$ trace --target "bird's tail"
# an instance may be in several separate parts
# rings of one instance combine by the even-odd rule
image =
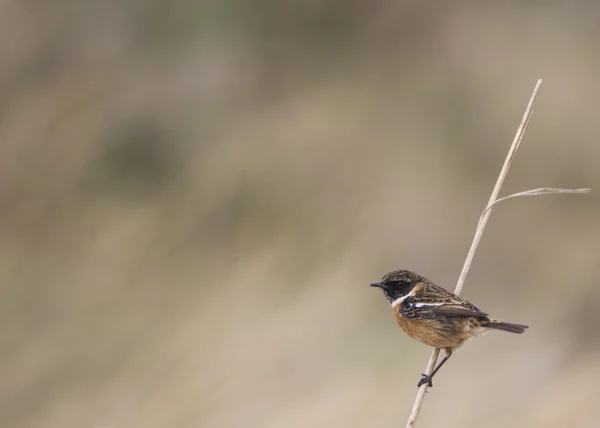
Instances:
[[[502,322],[492,320],[485,324],[485,327],[504,331],[514,333],[520,334],[524,332],[529,327],[525,325]]]

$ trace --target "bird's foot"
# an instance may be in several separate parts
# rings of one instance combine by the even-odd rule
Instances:
[[[432,376],[429,376],[425,374],[422,374],[422,377],[417,386],[420,387],[425,384],[427,383],[429,388],[433,387],[432,378]]]

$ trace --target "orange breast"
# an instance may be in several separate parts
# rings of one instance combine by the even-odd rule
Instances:
[[[461,345],[470,335],[468,332],[468,319],[448,319],[442,320],[420,319],[411,319],[401,316],[399,312],[394,307],[393,312],[397,323],[404,332],[411,337],[427,345],[438,348],[455,348]]]

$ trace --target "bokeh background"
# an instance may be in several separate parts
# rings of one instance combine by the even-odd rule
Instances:
[[[387,301],[367,285],[397,267],[415,270],[449,289],[454,287],[474,231],[537,78],[544,79],[531,124],[502,194],[538,187],[600,187],[599,69],[600,6],[595,2],[358,1],[186,0],[75,1],[4,0],[0,4],[0,380],[0,426],[5,427],[215,427],[396,427],[404,424],[431,350],[403,335],[393,323]],[[462,294],[498,318],[532,326],[524,336],[492,333],[463,347],[440,373],[422,409],[418,426],[471,427],[597,427],[600,386],[600,201],[594,193],[511,200],[496,208]]]

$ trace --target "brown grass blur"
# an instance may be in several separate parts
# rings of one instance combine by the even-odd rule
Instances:
[[[0,332],[0,427],[220,428],[395,427],[404,425],[430,350],[400,333],[381,294],[367,286],[391,269],[411,269],[453,289],[477,223],[537,77],[545,79],[528,132],[505,185],[503,194],[544,186],[600,188],[600,123],[598,116],[600,53],[598,47],[600,8],[595,2],[484,2],[212,0],[0,1],[0,272],[2,328]],[[600,419],[593,410],[600,392],[600,222],[600,201],[594,193],[586,196],[553,196],[513,200],[502,204],[494,211],[462,294],[499,319],[531,325],[523,337],[493,332],[468,344],[443,368],[423,407],[419,427],[598,427]]]

